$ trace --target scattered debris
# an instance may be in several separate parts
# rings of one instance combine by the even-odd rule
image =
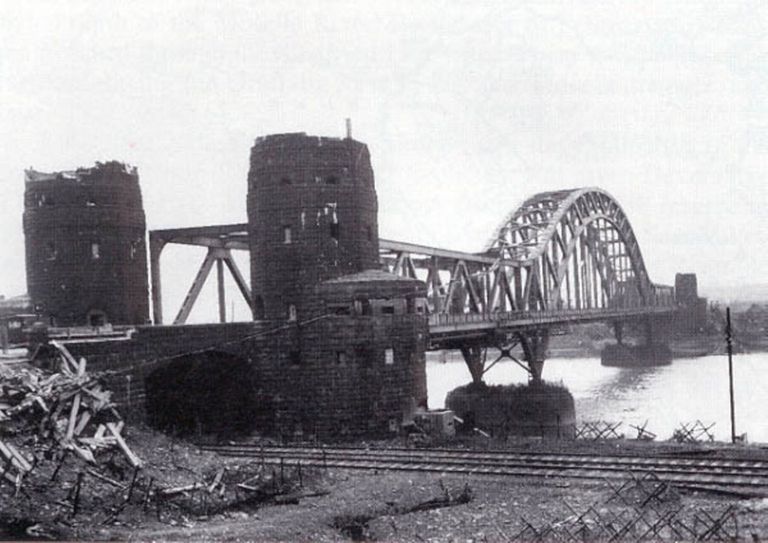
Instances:
[[[70,453],[90,465],[97,465],[97,456],[120,449],[134,469],[141,469],[142,462],[125,442],[121,434],[124,423],[111,401],[111,393],[103,389],[97,378],[86,372],[86,360],[82,357],[78,362],[63,345],[54,341],[52,345],[58,354],[58,372],[48,374],[36,368],[21,368],[4,378],[0,387],[0,459],[6,463],[1,472],[4,479],[14,484],[18,493],[26,476],[42,458],[58,457],[62,464]]]
[[[177,525],[192,517],[207,518],[211,515],[275,504],[297,503],[304,498],[322,495],[328,491],[312,487],[316,472],[300,465],[267,471],[264,466],[228,466],[218,457],[187,446],[168,447],[166,436],[148,432],[142,437],[157,441],[130,445],[125,434],[125,423],[112,402],[111,393],[102,386],[97,375],[86,372],[86,359],[75,360],[64,345],[52,341],[53,353],[49,371],[27,365],[0,368],[0,504],[0,537],[24,538],[39,533],[55,533],[60,539],[73,539],[106,525],[132,524],[136,526],[149,519]],[[142,430],[133,428],[132,433],[142,434]]]
[[[389,502],[386,509],[372,512],[338,515],[333,520],[331,525],[345,536],[355,541],[364,541],[373,539],[370,528],[370,522],[381,517],[391,517],[466,504],[472,501],[474,496],[471,487],[467,484],[458,492],[451,492],[440,479],[439,482],[441,493],[438,497],[433,498],[414,504],[406,505]]]

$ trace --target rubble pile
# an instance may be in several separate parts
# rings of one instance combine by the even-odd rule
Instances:
[[[111,393],[103,389],[97,378],[86,372],[86,359],[75,360],[63,345],[52,342],[58,353],[58,371],[50,374],[36,368],[20,368],[0,381],[0,459],[3,463],[2,477],[16,486],[17,493],[23,484],[24,477],[43,459],[62,458],[72,454],[91,466],[97,464],[97,458],[116,450],[120,450],[132,468],[142,468],[142,462],[126,443],[121,434],[124,423],[111,401]]]
[[[145,428],[131,426],[130,447],[124,435],[127,429],[107,390],[99,383],[99,376],[86,372],[86,359],[75,360],[63,345],[51,341],[54,352],[51,372],[27,365],[0,366],[0,540],[42,537],[78,539],[106,535],[100,531],[120,526],[137,527],[153,522],[183,526],[192,521],[258,508],[266,503],[293,503],[317,492],[303,484],[312,478],[311,470],[275,468],[263,465],[239,465]]]

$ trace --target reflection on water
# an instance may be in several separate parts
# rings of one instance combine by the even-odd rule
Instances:
[[[599,359],[550,359],[545,362],[544,377],[547,381],[561,382],[573,393],[578,421],[590,420],[623,421],[622,431],[630,438],[636,433],[628,424],[641,425],[647,420],[647,429],[658,434],[659,439],[668,439],[681,422],[692,422],[698,419],[707,424],[716,423],[713,429],[717,440],[730,440],[730,426],[727,358],[723,356],[709,356],[701,358],[680,359],[667,366],[631,369],[601,366]],[[768,442],[768,353],[738,355],[734,357],[734,385],[736,400],[736,434],[747,432],[750,442]],[[443,407],[447,392],[470,381],[469,372],[458,353],[450,353],[445,364],[436,353],[429,353],[427,367],[430,407]],[[486,383],[493,384],[526,383],[527,375],[520,367],[509,361],[499,363],[486,374]]]

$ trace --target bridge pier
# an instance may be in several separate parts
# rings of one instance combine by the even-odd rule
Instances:
[[[485,349],[479,345],[461,345],[459,349],[469,370],[474,384],[479,384],[483,382],[483,378],[485,362]]]
[[[636,330],[633,335],[637,338],[637,344],[623,343],[623,321],[614,321],[613,325],[617,343],[605,345],[601,354],[601,364],[608,366],[639,367],[670,364],[672,360],[672,354],[664,330],[670,328],[662,322],[658,322],[657,318],[647,317],[630,328]]]
[[[537,384],[542,382],[542,374],[544,362],[546,358],[549,342],[549,329],[543,329],[530,332],[525,332],[520,334],[520,341],[524,355],[524,359],[528,366],[531,376],[531,381]]]

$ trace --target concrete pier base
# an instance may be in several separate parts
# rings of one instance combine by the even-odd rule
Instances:
[[[489,386],[483,383],[466,385],[455,389],[449,393],[446,399],[446,406],[464,421],[463,429],[470,431],[475,427],[496,437],[519,436],[532,436],[570,438],[575,435],[575,410],[573,397],[566,388],[548,383],[535,381],[526,385]]]

